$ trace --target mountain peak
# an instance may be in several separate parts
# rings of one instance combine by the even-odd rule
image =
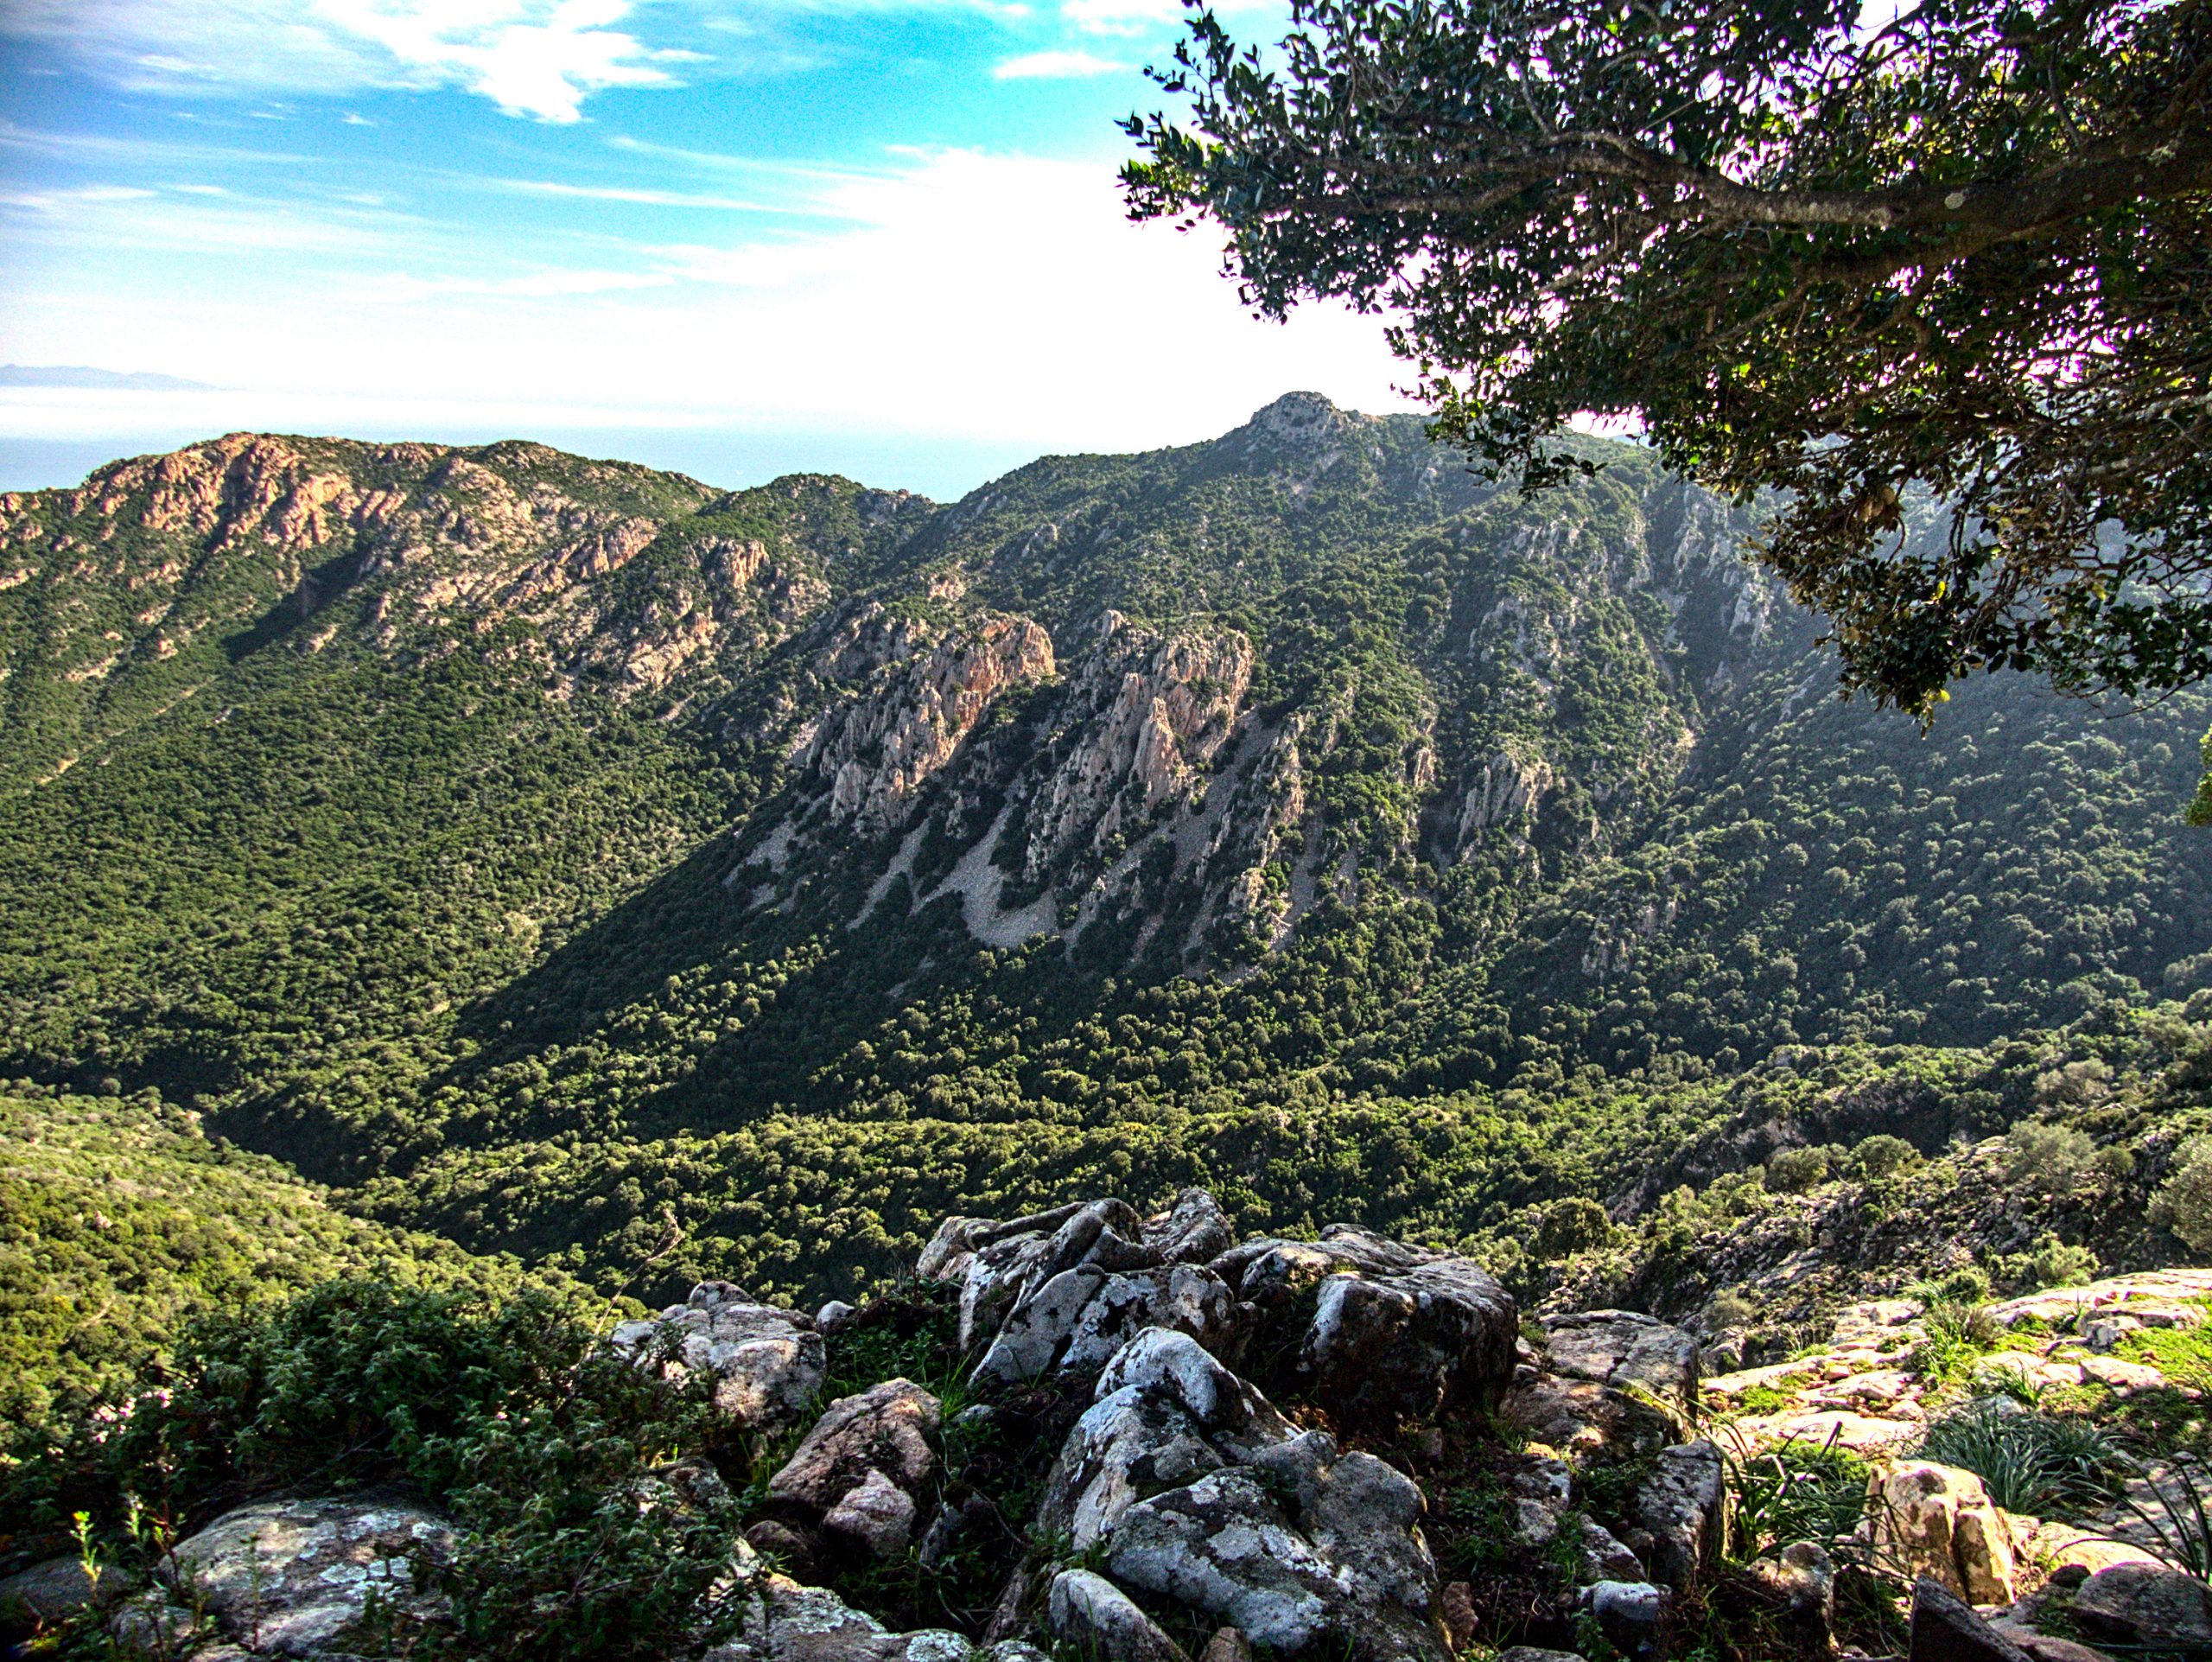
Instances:
[[[1248,423],[1223,437],[1221,443],[1255,454],[1282,457],[1306,456],[1339,447],[1354,428],[1370,419],[1340,409],[1319,392],[1300,391],[1287,393],[1255,412]]]

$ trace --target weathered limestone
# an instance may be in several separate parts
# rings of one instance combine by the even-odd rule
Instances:
[[[673,1373],[703,1372],[714,1376],[715,1404],[742,1430],[778,1430],[801,1423],[819,1394],[826,1372],[826,1350],[813,1317],[759,1302],[730,1283],[711,1280],[696,1285],[683,1305],[671,1307],[656,1317],[617,1326],[610,1339],[616,1350]]]

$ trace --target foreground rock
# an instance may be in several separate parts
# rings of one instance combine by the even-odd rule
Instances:
[[[1300,1309],[1300,1295],[1315,1288],[1312,1314],[1297,1339],[1298,1383],[1326,1403],[1338,1424],[1388,1428],[1405,1421],[1427,1423],[1450,1409],[1485,1412],[1497,1407],[1513,1378],[1519,1318],[1516,1302],[1497,1281],[1470,1259],[1423,1251],[1341,1224],[1326,1227],[1314,1243],[1267,1239],[1245,1244],[1214,1259],[1209,1269],[1231,1284],[1278,1342],[1290,1335],[1279,1331],[1285,1314]]]
[[[2204,1582],[2181,1571],[2160,1566],[2133,1563],[2116,1565],[2089,1576],[2075,1592],[2072,1608],[2075,1621],[2090,1636],[2130,1646],[2167,1646],[2177,1650],[2212,1650],[2212,1597]]]
[[[2005,1514],[1991,1502],[1980,1479],[1972,1473],[1927,1461],[1904,1461],[1877,1468],[1869,1480],[1866,1531],[1878,1562],[1893,1562],[1974,1604],[2010,1604],[2015,1596],[2017,1570],[2013,1538]]]
[[[1232,1375],[1185,1334],[1153,1328],[1126,1347],[1100,1378],[1094,1403],[1070,1433],[1039,1511],[1043,1528],[1066,1535],[1077,1551],[1100,1547],[1108,1575],[1122,1588],[1180,1603],[1238,1628],[1252,1645],[1296,1654],[1320,1644],[1387,1662],[1440,1662],[1448,1653],[1440,1621],[1437,1573],[1417,1526],[1425,1503],[1412,1481],[1370,1454],[1341,1452],[1326,1432],[1294,1430],[1253,1387]]]
[[[775,1431],[800,1423],[819,1395],[826,1373],[826,1348],[812,1319],[800,1312],[760,1302],[730,1283],[712,1280],[695,1286],[684,1304],[671,1307],[657,1317],[617,1326],[610,1340],[618,1350],[671,1373],[705,1373],[715,1378],[715,1404],[741,1430]]]
[[[339,1641],[361,1625],[372,1594],[382,1612],[404,1622],[435,1617],[442,1603],[423,1589],[429,1568],[451,1557],[457,1538],[450,1522],[429,1508],[402,1500],[359,1498],[260,1502],[232,1511],[177,1546],[172,1557],[173,1592],[189,1595],[212,1619],[219,1633],[251,1654],[300,1657],[328,1655],[345,1648]],[[160,1652],[194,1625],[188,1614],[174,1604],[150,1602],[126,1608],[118,1625],[124,1641]]]
[[[1677,1440],[1676,1423],[1694,1415],[1698,1409],[1700,1355],[1697,1340],[1685,1330],[1636,1312],[1604,1310],[1543,1318],[1545,1341],[1538,1361],[1517,1373],[1503,1411],[1506,1418],[1551,1448],[1576,1455],[1653,1450]]]
[[[818,1519],[827,1532],[849,1538],[880,1557],[894,1557],[905,1551],[912,1533],[918,1492],[935,1467],[936,1455],[928,1441],[939,1429],[942,1408],[935,1396],[904,1379],[893,1379],[833,1404],[769,1482],[770,1497]]]

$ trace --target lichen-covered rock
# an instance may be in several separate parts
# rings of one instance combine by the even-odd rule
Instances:
[[[683,1305],[671,1307],[655,1318],[620,1324],[610,1337],[617,1351],[675,1372],[703,1372],[714,1377],[715,1405],[741,1430],[776,1430],[800,1423],[818,1398],[826,1372],[826,1348],[814,1321],[803,1313],[760,1302],[730,1283],[712,1280],[696,1285]]]
[[[386,1611],[416,1619],[435,1614],[442,1606],[423,1589],[428,1568],[450,1557],[457,1538],[449,1520],[424,1506],[395,1499],[357,1498],[263,1501],[232,1511],[175,1547],[170,1571],[210,1613],[222,1634],[261,1653],[297,1657],[321,1654],[361,1621],[372,1592]]]
[[[71,1555],[42,1562],[0,1579],[0,1633],[16,1622],[34,1626],[58,1621],[87,1604],[105,1606],[130,1595],[138,1584],[135,1577],[112,1566],[99,1566],[96,1574],[88,1572],[83,1557]]]
[[[1185,1190],[1169,1211],[1147,1219],[1117,1199],[1102,1200],[1001,1223],[974,1219],[947,1219],[920,1257],[919,1273],[962,1283],[960,1342],[964,1349],[985,1344],[979,1371],[1008,1382],[1035,1379],[1059,1366],[1078,1372],[1102,1366],[1129,1337],[1150,1326],[1176,1327],[1224,1353],[1234,1354],[1241,1331],[1236,1302],[1226,1285],[1195,1261],[1217,1251],[1229,1232],[1226,1218],[1205,1190]]]
[[[1262,1238],[1230,1250],[1208,1265],[1258,1311],[1262,1327],[1305,1309],[1299,1295],[1315,1287],[1312,1312],[1297,1340],[1300,1383],[1328,1403],[1338,1423],[1379,1427],[1432,1420],[1448,1408],[1484,1411],[1497,1405],[1513,1377],[1518,1315],[1516,1302],[1497,1281],[1470,1259],[1413,1248],[1350,1226],[1329,1226],[1314,1243]]]
[[[1369,1454],[1343,1454],[1325,1432],[1296,1430],[1256,1391],[1181,1332],[1151,1328],[1121,1350],[1101,1377],[1095,1402],[1069,1434],[1039,1508],[1039,1525],[1084,1551],[1103,1544],[1105,1569],[1120,1585],[1179,1602],[1238,1628],[1255,1644],[1291,1654],[1319,1643],[1347,1646],[1363,1658],[1439,1662],[1444,1653],[1435,1570],[1418,1528],[1423,1498],[1412,1481]]]
[[[1656,1657],[1668,1604],[1666,1590],[1649,1582],[1596,1582],[1583,1591],[1583,1605],[1609,1644],[1635,1662]]]
[[[1087,1655],[1103,1659],[1103,1662],[1190,1662],[1186,1654],[1122,1590],[1103,1576],[1079,1569],[1062,1571],[1053,1580],[1048,1600],[1048,1617],[1054,1635]]]
[[[769,1481],[771,1498],[806,1508],[825,1519],[849,1493],[874,1478],[912,1497],[933,1470],[936,1457],[928,1440],[940,1427],[941,1406],[935,1396],[905,1379],[893,1379],[834,1403]]]
[[[1774,1598],[1779,1607],[1779,1626],[1801,1654],[1827,1655],[1833,1647],[1836,1572],[1832,1557],[1815,1542],[1793,1543],[1775,1557],[1759,1558],[1748,1566],[1748,1574]]]
[[[936,1628],[895,1633],[865,1613],[853,1609],[830,1589],[802,1584],[779,1573],[754,1573],[744,1587],[735,1636],[704,1652],[698,1662],[1043,1662],[1033,1650],[1023,1645],[980,1650],[961,1633]]]
[[[2011,1603],[2017,1589],[2014,1545],[2005,1516],[1991,1502],[1980,1478],[1973,1473],[1928,1461],[1908,1461],[1877,1468],[1870,1477],[1866,1522],[1862,1525],[1877,1556],[1976,1604]]]
[[[880,1558],[893,1558],[904,1553],[911,1541],[917,1513],[917,1502],[910,1493],[891,1482],[880,1469],[870,1467],[858,1485],[847,1491],[824,1515],[822,1526],[827,1533],[855,1540]]]
[[[1518,1369],[1502,1410],[1503,1417],[1548,1447],[1571,1453],[1650,1454],[1679,1440],[1676,1423],[1695,1410],[1701,1356],[1694,1334],[1636,1312],[1605,1310],[1543,1318],[1546,1344],[1532,1365]]]
[[[1634,1505],[1637,1524],[1651,1539],[1645,1560],[1656,1581],[1681,1591],[1695,1585],[1722,1549],[1726,1495],[1725,1467],[1719,1449],[1707,1439],[1700,1440],[1660,1450],[1649,1472],[1638,1485]]]
[[[2163,1645],[2181,1652],[2212,1649],[2212,1598],[2204,1582],[2181,1571],[2163,1566],[2123,1564],[2103,1570],[2088,1578],[2075,1592],[2072,1606],[2073,1617],[2090,1636],[2131,1646]]]

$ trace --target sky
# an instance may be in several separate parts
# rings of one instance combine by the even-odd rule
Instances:
[[[1377,320],[1333,309],[1302,309],[1286,325],[1252,318],[1222,272],[1218,236],[1126,220],[1114,175],[1132,148],[1116,120],[1164,99],[1141,68],[1166,62],[1180,23],[1177,0],[0,0],[0,362],[181,379],[199,389],[0,385],[0,488],[73,483],[98,462],[238,429],[471,442],[522,436],[744,485],[791,470],[829,470],[949,499],[1039,453],[1149,448],[1222,433],[1284,392],[1308,388],[1361,410],[1407,409]],[[1231,28],[1270,39],[1283,22],[1275,0],[1217,6]]]

